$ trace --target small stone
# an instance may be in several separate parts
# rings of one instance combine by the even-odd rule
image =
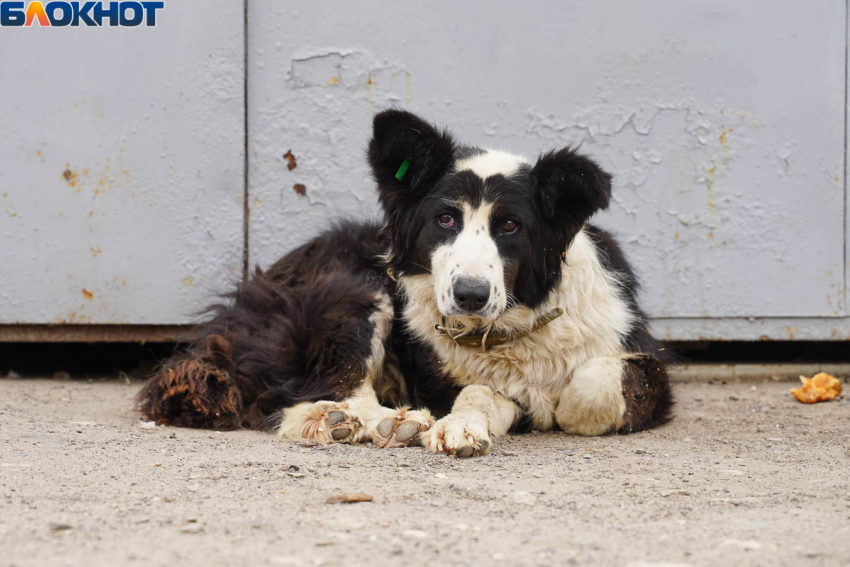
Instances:
[[[509,499],[510,502],[517,505],[534,506],[537,501],[536,497],[530,493],[526,491],[517,491],[512,493]]]
[[[428,537],[426,532],[421,530],[417,530],[409,529],[411,530],[406,530],[401,533],[405,537],[409,537],[411,538],[424,540]]]
[[[373,502],[373,496],[363,493],[347,493],[330,497],[324,502],[327,504],[343,504],[367,502]]]
[[[573,456],[576,454],[571,450],[564,450],[564,455],[569,456]]]
[[[750,540],[740,540],[728,539],[723,541],[721,545],[726,546],[731,546],[739,548],[745,551],[756,550],[762,548],[762,544],[756,541]]]
[[[197,523],[191,523],[181,528],[181,533],[197,534],[203,532],[203,526]]]
[[[251,527],[255,529],[258,529],[262,527],[262,518],[259,516],[254,516],[251,521]]]
[[[678,489],[680,490],[671,490],[663,491],[659,494],[664,497],[668,497],[677,495],[682,496],[690,496],[690,491]]]
[[[49,528],[51,532],[58,532],[72,530],[73,528],[71,525],[63,522],[51,521],[49,524]]]

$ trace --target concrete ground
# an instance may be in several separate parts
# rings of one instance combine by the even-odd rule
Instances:
[[[5,379],[0,384],[0,566],[101,565],[472,565],[751,566],[850,565],[850,404],[846,398],[807,407],[791,399],[787,383],[676,384],[677,419],[666,428],[634,435],[584,438],[555,434],[534,434],[500,439],[490,456],[466,461],[427,454],[420,448],[382,450],[369,446],[312,447],[278,440],[272,435],[248,431],[223,432],[143,427],[130,405],[139,383]],[[328,497],[353,492],[368,493],[374,502],[326,505]]]

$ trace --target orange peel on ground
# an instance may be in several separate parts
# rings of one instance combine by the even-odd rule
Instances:
[[[841,394],[841,381],[835,377],[826,373],[822,372],[810,378],[803,376],[799,376],[803,386],[799,388],[790,389],[790,393],[799,401],[803,403],[814,403],[831,400]]]

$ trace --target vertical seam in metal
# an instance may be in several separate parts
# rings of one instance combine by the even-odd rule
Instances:
[[[847,279],[850,274],[850,247],[847,246],[848,239],[850,239],[850,226],[847,222],[848,214],[847,208],[850,207],[850,194],[847,190],[847,104],[848,100],[847,83],[849,77],[848,65],[850,65],[850,59],[848,37],[850,33],[850,0],[845,0],[844,5],[844,288],[841,295],[842,299],[842,308],[844,316],[850,314],[850,310],[847,309],[849,299],[847,296],[850,289],[850,280]]]
[[[249,148],[248,81],[248,0],[243,0],[243,132],[244,146],[243,187],[243,259],[242,276],[243,282],[247,281],[249,273],[249,234],[250,216],[249,193]]]

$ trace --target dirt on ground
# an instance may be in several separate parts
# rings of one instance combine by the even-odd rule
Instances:
[[[0,566],[235,565],[308,566],[452,565],[749,566],[850,565],[850,405],[847,398],[806,406],[792,399],[788,383],[676,383],[676,420],[661,429],[632,435],[585,438],[553,433],[510,436],[497,440],[491,455],[466,461],[427,453],[422,448],[382,449],[371,446],[310,446],[277,439],[273,434],[248,431],[222,432],[155,427],[142,423],[130,406],[140,383],[0,379]],[[371,502],[325,503],[330,497],[365,492]]]

